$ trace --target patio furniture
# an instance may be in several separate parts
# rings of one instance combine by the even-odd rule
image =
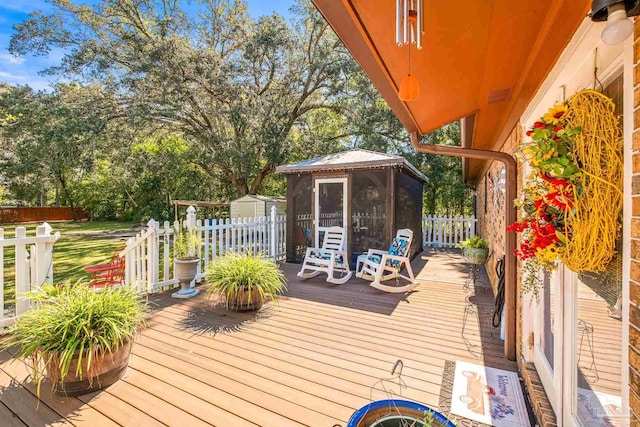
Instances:
[[[349,265],[349,259],[346,252],[346,233],[343,227],[334,226],[325,229],[322,247],[318,248],[307,248],[302,268],[296,276],[306,279],[312,278],[321,273],[326,273],[327,277],[326,281],[335,284],[343,284],[351,278],[352,274]],[[338,273],[342,276],[336,277]]]
[[[413,238],[413,232],[408,229],[400,229],[397,233],[388,251],[369,249],[365,257],[359,255],[357,265],[356,276],[363,279],[372,281],[371,286],[382,291],[394,293],[401,293],[409,291],[413,289],[417,286],[408,255]],[[411,282],[404,286],[395,286],[387,285],[380,283],[392,279],[396,279],[396,285],[400,277]],[[402,268],[406,268],[408,276],[401,275]]]
[[[92,280],[89,286],[93,288],[100,289],[109,286],[118,286],[122,284],[124,280],[124,267],[125,269],[124,259],[119,256],[122,249],[119,249],[114,252],[109,263],[90,266],[84,269],[85,272],[92,274]]]

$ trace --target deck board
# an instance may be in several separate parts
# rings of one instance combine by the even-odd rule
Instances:
[[[72,399],[43,396],[39,411],[35,411],[35,389],[22,362],[0,361],[0,415],[18,426],[70,425],[81,426],[220,426],[344,426],[353,412],[373,399],[386,398],[383,387],[406,398],[436,407],[440,404],[445,363],[460,360],[515,371],[515,364],[505,359],[497,330],[492,338],[486,325],[482,334],[475,317],[468,320],[463,340],[462,326],[466,300],[462,288],[466,269],[458,256],[446,254],[446,262],[427,264],[419,257],[414,262],[415,270],[422,281],[415,291],[404,295],[382,293],[357,278],[339,286],[328,284],[320,277],[304,282],[295,276],[299,266],[286,264],[280,266],[289,280],[288,290],[276,304],[268,304],[257,314],[228,312],[215,300],[207,300],[204,295],[188,300],[175,300],[167,293],[152,296],[147,326],[135,343],[129,369],[124,379],[104,391]],[[393,362],[403,359],[403,388],[387,381]],[[474,296],[474,303],[488,310],[493,306],[492,295]]]

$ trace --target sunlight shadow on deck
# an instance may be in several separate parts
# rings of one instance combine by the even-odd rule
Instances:
[[[259,312],[237,313],[228,311],[223,303],[219,303],[212,305],[200,306],[191,308],[187,313],[185,318],[181,323],[182,328],[188,331],[203,335],[215,335],[219,333],[224,334],[243,331],[243,325],[271,317],[273,313],[271,306],[264,306]]]
[[[381,314],[391,315],[399,304],[408,304],[407,296],[413,293],[397,294],[387,293],[370,287],[369,282],[354,277],[344,284],[337,285],[326,282],[326,276],[322,274],[312,279],[304,280],[296,276],[301,266],[297,264],[283,263],[280,267],[285,274],[291,286],[280,299],[286,300],[292,298],[306,300]]]

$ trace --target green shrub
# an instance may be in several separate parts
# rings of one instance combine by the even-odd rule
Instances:
[[[457,246],[459,248],[487,249],[489,245],[488,241],[484,239],[479,236],[474,236],[470,238],[460,242]]]
[[[46,286],[41,291],[29,294],[36,308],[24,313],[10,329],[11,336],[4,347],[19,346],[17,357],[31,359],[32,375],[37,384],[38,396],[43,375],[43,368],[46,362],[53,359],[59,360],[61,371],[59,380],[64,381],[76,352],[79,359],[76,375],[82,376],[83,358],[86,358],[86,365],[89,370],[92,361],[96,356],[115,351],[132,340],[144,322],[144,315],[146,308],[141,299],[132,289],[126,287],[118,288],[108,287],[97,293],[85,284],[79,283],[72,286],[67,285],[60,287]]]
[[[206,281],[211,285],[206,293],[209,297],[216,292],[226,296],[227,308],[231,297],[240,292],[257,290],[262,300],[268,299],[275,300],[277,295],[286,289],[286,278],[275,262],[259,256],[230,253],[217,259],[209,268],[206,274]]]

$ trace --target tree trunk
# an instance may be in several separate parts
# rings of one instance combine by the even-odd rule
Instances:
[[[66,179],[64,177],[60,172],[57,176],[59,182],[63,193],[72,210],[73,220],[73,221],[77,221],[77,215],[74,201],[68,188],[66,183]]]
[[[234,181],[236,189],[236,197],[239,198],[249,194],[249,190],[247,180],[244,178],[238,178],[234,180]]]
[[[259,171],[254,179],[250,189],[249,194],[255,195],[260,188],[265,178],[275,171],[275,165],[267,164]]]

